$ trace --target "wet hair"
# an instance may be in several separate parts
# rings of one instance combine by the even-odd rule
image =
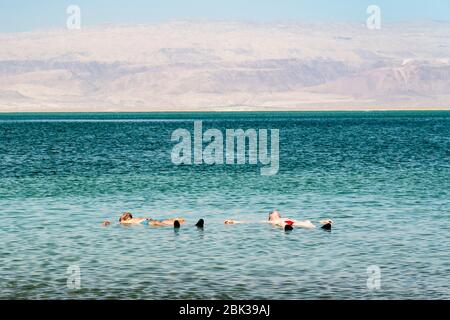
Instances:
[[[119,219],[119,222],[125,221],[133,218],[132,214],[128,212],[126,212],[122,214]]]

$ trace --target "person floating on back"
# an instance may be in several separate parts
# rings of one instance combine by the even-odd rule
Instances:
[[[175,218],[171,219],[157,220],[149,218],[133,218],[132,213],[126,212],[120,216],[119,220],[119,224],[124,225],[134,225],[157,226],[173,226],[176,228],[180,228],[182,223],[183,225],[186,219],[183,218]],[[110,221],[105,221],[101,225],[106,226],[112,225]]]
[[[288,218],[282,218],[280,214],[277,210],[275,210],[269,213],[268,220],[264,222],[284,228],[287,231],[293,230],[294,227],[312,229],[317,227],[309,220],[300,221]],[[322,228],[326,230],[331,230],[331,227],[334,221],[330,220],[323,220],[319,222],[322,224]],[[236,224],[247,223],[242,221],[229,220],[225,220],[225,224]]]

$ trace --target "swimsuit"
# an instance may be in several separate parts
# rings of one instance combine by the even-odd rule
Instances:
[[[291,220],[285,220],[285,224],[291,226],[293,226],[295,222]]]

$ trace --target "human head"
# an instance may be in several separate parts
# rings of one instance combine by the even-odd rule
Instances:
[[[121,223],[121,222],[129,220],[133,218],[131,213],[127,212],[126,212],[122,214],[119,219],[119,223]]]
[[[280,213],[276,210],[273,211],[269,213],[269,217],[268,220],[271,221],[278,219],[282,218],[281,217]]]

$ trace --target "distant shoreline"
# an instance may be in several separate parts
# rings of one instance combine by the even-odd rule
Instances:
[[[19,114],[92,114],[165,114],[163,113],[172,114],[183,113],[187,114],[204,113],[216,114],[231,113],[243,113],[241,114],[250,113],[321,113],[334,112],[338,113],[351,112],[359,113],[370,112],[429,112],[450,111],[450,108],[444,109],[440,109],[435,109],[338,109],[334,110],[330,109],[318,110],[320,109],[306,110],[303,109],[299,110],[256,110],[219,110],[221,111],[213,110],[172,110],[134,111],[61,111],[0,111],[0,115]]]

